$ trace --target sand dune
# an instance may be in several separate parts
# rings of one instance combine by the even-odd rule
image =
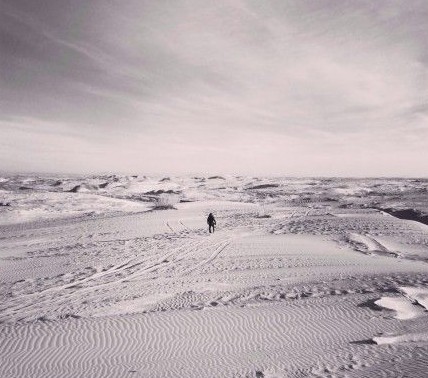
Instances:
[[[103,177],[89,180],[48,179],[7,181],[7,190],[14,193],[24,183],[31,188],[22,206],[33,201],[31,190],[55,189],[56,208],[61,208],[61,195],[66,200],[71,193],[57,191],[79,184],[91,191],[102,190],[104,195],[115,186],[121,201],[134,201],[140,190],[154,193],[158,190],[180,192],[183,201],[174,203],[175,210],[152,211],[157,202],[147,202],[143,211],[110,212],[104,209],[92,216],[57,217],[56,210],[49,218],[45,213],[32,220],[16,218],[0,228],[0,324],[2,339],[0,346],[0,377],[169,377],[173,376],[206,377],[426,377],[428,361],[427,314],[428,270],[428,235],[426,225],[386,215],[359,199],[351,206],[346,205],[352,196],[377,189],[386,201],[402,182],[385,182],[381,187],[364,180],[364,190],[352,183],[306,179],[284,180],[223,177],[207,180],[199,178],[162,179]],[[214,212],[218,222],[217,232],[208,235],[205,220],[207,212]],[[77,191],[75,201],[86,195]]]

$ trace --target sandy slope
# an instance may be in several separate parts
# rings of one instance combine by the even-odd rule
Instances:
[[[177,210],[155,211],[134,214],[15,224],[1,227],[0,252],[0,324],[2,339],[0,346],[0,377],[202,377],[378,377],[426,377],[428,363],[427,305],[428,289],[428,231],[425,225],[392,217],[371,209],[353,209],[328,206],[284,203],[280,194],[265,201],[261,209],[260,203],[226,201],[228,193],[216,200],[208,200],[202,192],[203,201],[176,204]],[[210,210],[216,214],[219,228],[214,235],[206,234],[205,217]],[[212,179],[208,185],[226,185],[219,179]],[[279,190],[274,186],[254,190],[261,191]],[[191,186],[180,181],[182,191]],[[194,187],[189,190],[196,197]]]

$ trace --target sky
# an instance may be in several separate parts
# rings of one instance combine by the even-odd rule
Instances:
[[[428,2],[424,0],[395,1],[295,0],[198,0],[0,0],[0,171],[22,172],[176,174],[194,173],[311,176],[428,176]]]

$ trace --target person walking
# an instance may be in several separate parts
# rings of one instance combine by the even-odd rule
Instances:
[[[208,215],[207,222],[209,226],[209,233],[213,232],[214,234],[215,229],[216,221],[212,213],[211,213]],[[212,232],[211,230],[212,228]]]

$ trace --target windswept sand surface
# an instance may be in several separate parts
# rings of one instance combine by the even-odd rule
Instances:
[[[422,221],[426,211],[427,182],[423,180],[343,180],[223,178],[137,178],[109,176],[77,179],[4,177],[0,183],[3,204],[0,231],[0,377],[400,377],[428,377],[428,226],[420,221],[401,219],[391,215],[395,210],[411,209]],[[208,234],[205,219],[210,211],[217,217],[218,228],[215,234]]]

